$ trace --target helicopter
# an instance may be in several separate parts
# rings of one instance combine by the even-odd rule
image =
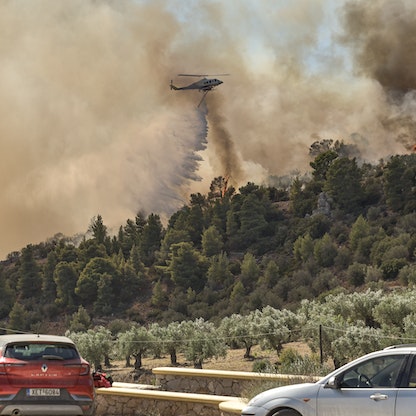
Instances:
[[[175,86],[171,79],[170,88],[172,90],[197,90],[204,93],[202,98],[197,107],[199,107],[202,102],[209,91],[211,91],[216,87],[224,83],[220,79],[214,78],[206,78],[212,76],[227,76],[230,74],[216,74],[212,75],[206,74],[178,74],[178,76],[189,77],[196,77],[203,78],[195,82],[186,86],[180,87]]]

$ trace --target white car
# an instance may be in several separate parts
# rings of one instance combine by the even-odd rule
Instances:
[[[264,392],[254,397],[242,411],[241,416],[357,416],[361,415],[370,416],[416,416],[416,344],[393,346],[386,349],[368,354],[341,367],[315,383],[306,383],[275,388]]]

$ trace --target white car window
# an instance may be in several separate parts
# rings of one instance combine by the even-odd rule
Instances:
[[[410,367],[409,377],[407,381],[407,383],[405,387],[412,388],[416,388],[416,357],[413,357],[413,360],[411,368]]]
[[[341,375],[339,378],[341,388],[346,387],[366,388],[381,387],[392,387],[396,386],[397,379],[406,356],[402,354],[400,355],[390,355],[378,357],[374,357],[351,368]]]

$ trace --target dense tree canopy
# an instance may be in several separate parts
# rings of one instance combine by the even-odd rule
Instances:
[[[364,164],[357,158],[348,156],[354,151],[338,142],[329,141],[316,144],[310,152],[314,155],[311,174],[272,179],[276,186],[259,185],[250,182],[238,189],[233,188],[223,177],[214,178],[208,195],[192,194],[189,201],[163,224],[158,214],[137,214],[111,235],[103,217],[98,215],[92,219],[88,232],[82,239],[66,237],[60,234],[40,244],[30,244],[19,252],[12,253],[0,264],[0,290],[6,295],[0,306],[0,318],[4,328],[40,330],[51,321],[63,321],[81,309],[94,321],[116,317],[141,323],[152,322],[170,322],[201,318],[217,321],[234,314],[246,314],[269,306],[279,308],[296,308],[305,299],[312,300],[343,288],[348,292],[363,291],[369,286],[387,290],[391,286],[413,287],[416,282],[416,178],[416,154],[395,156],[376,165]],[[404,321],[402,316],[395,317],[396,309],[379,306],[376,316],[361,316],[366,325],[377,320],[380,327],[393,324],[393,319]],[[411,325],[401,322],[401,332]]]

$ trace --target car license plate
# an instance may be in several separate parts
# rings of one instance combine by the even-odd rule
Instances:
[[[34,397],[55,397],[60,396],[60,389],[48,388],[29,388],[31,389],[27,389],[27,396]]]

